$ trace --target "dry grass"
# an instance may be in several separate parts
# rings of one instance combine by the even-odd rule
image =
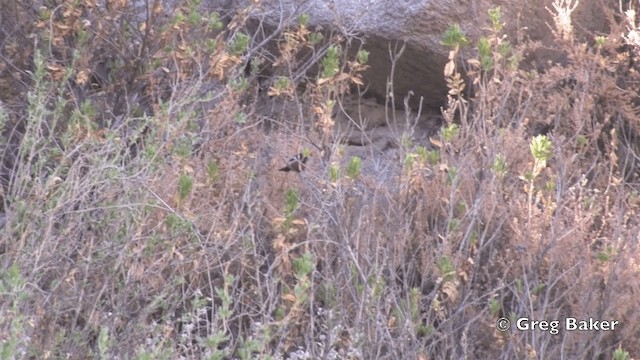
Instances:
[[[363,165],[344,156],[339,146],[332,143],[332,105],[359,79],[365,62],[341,57],[347,51],[332,53],[342,39],[324,38],[315,43],[303,20],[270,32],[270,37],[246,36],[247,13],[204,19],[205,10],[188,2],[167,18],[156,1],[143,25],[125,2],[111,2],[109,10],[85,1],[61,1],[59,8],[46,10],[24,2],[0,5],[15,23],[7,22],[5,31],[18,33],[11,42],[3,38],[0,118],[3,126],[2,212],[5,224],[0,230],[0,358],[164,358],[417,359],[440,358],[612,358],[620,359],[640,357],[638,210],[640,206],[638,179],[637,49],[624,38],[609,37],[590,46],[574,41],[558,41],[569,61],[533,74],[517,67],[519,55],[536,44],[507,44],[495,22],[476,60],[466,58],[464,75],[455,45],[447,72],[451,91],[444,112],[445,126],[429,145],[399,139],[396,160]],[[497,319],[562,320],[568,317],[621,321],[616,331],[497,331]],[[273,168],[303,147],[315,150],[308,170],[299,175],[274,172]],[[284,99],[295,106],[279,110],[277,119],[263,115],[265,92],[275,97],[269,105]],[[268,64],[273,76],[264,82],[247,70]],[[101,81],[94,76],[106,62],[112,73]],[[123,25],[128,20],[134,27],[97,26],[104,20]],[[90,27],[80,16],[90,9],[95,14]],[[318,75],[308,73],[313,64],[320,64]],[[564,40],[573,33],[555,29]]]

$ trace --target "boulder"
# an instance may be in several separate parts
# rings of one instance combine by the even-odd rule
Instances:
[[[449,50],[440,44],[442,33],[452,24],[459,24],[472,43],[483,35],[488,26],[488,10],[500,5],[507,35],[512,43],[527,39],[540,41],[541,47],[524,58],[533,67],[539,68],[550,62],[560,62],[566,59],[564,55],[553,50],[553,6],[549,1],[461,0],[404,0],[334,1],[316,0],[306,1],[284,0],[266,0],[255,2],[230,0],[217,5],[226,9],[253,6],[251,16],[276,28],[295,20],[302,13],[310,15],[310,27],[320,27],[327,32],[336,32],[362,40],[364,49],[370,52],[369,61],[370,68],[365,74],[369,95],[383,100],[387,94],[387,85],[392,69],[392,58],[406,42],[406,47],[395,63],[393,74],[394,99],[398,105],[402,105],[404,97],[412,90],[415,95],[409,102],[416,109],[421,99],[425,106],[437,108],[443,105],[446,93],[443,70]],[[608,32],[608,24],[602,2],[589,0],[578,3],[571,16],[575,36],[579,41],[592,40],[595,35]],[[463,56],[471,56],[474,50],[470,45],[463,52]],[[350,48],[356,50],[360,44],[354,42]]]

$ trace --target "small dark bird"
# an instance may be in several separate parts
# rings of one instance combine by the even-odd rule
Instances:
[[[304,170],[306,162],[307,162],[308,158],[308,156],[306,156],[302,153],[298,154],[287,161],[287,165],[284,167],[279,169],[279,171],[289,172],[290,171],[300,172],[300,171]]]

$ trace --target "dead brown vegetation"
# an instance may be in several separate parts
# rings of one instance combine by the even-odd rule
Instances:
[[[1,179],[3,225],[0,231],[0,353],[6,358],[328,358],[363,359],[494,358],[611,358],[639,357],[638,218],[638,49],[624,16],[617,24],[612,14],[612,34],[585,45],[572,42],[570,29],[557,29],[559,50],[568,61],[533,72],[518,66],[524,52],[540,44],[506,42],[499,21],[492,23],[477,58],[462,60],[454,42],[445,74],[450,88],[441,132],[425,144],[400,135],[393,162],[377,162],[366,172],[360,160],[346,158],[341,144],[333,143],[333,108],[350,89],[365,82],[366,52],[349,59],[344,40],[310,30],[303,15],[263,34],[248,26],[250,9],[233,14],[217,13],[196,1],[182,1],[170,11],[159,1],[142,2],[144,10],[126,1],[63,0],[51,2],[1,2],[4,23],[0,40],[0,114],[4,146]],[[497,331],[497,319],[559,320],[570,317],[621,321],[616,331]],[[305,147],[314,151],[307,170],[300,175],[275,172],[279,162]],[[294,111],[282,110],[276,119],[260,113],[265,103],[275,107],[281,97],[296,105]]]

